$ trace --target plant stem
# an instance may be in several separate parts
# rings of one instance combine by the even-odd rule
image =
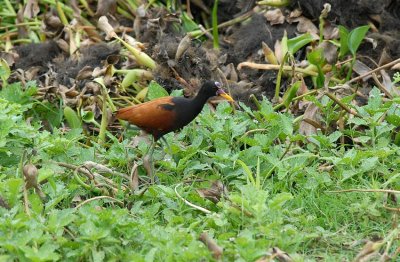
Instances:
[[[218,18],[217,14],[218,8],[218,0],[215,0],[212,12],[212,23],[213,41],[213,46],[215,49],[219,49],[219,44],[218,27]]]
[[[326,92],[325,95],[326,95],[341,107],[346,111],[349,113],[354,115],[358,117],[361,117],[356,111],[352,110],[346,105],[336,97],[336,96],[329,92]]]

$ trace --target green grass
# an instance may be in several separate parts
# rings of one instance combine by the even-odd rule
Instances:
[[[365,144],[339,145],[340,133],[318,134],[309,137],[310,142],[299,133],[292,116],[275,112],[268,101],[261,101],[261,110],[253,111],[242,104],[242,109],[234,111],[228,103],[221,103],[213,113],[207,106],[198,118],[180,132],[166,135],[173,154],[166,148],[156,147],[156,171],[161,184],[148,186],[146,191],[130,191],[128,181],[120,176],[108,173],[100,174],[96,185],[80,172],[65,167],[58,162],[80,166],[86,161],[93,161],[106,166],[117,172],[129,175],[133,161],[139,165],[139,175],[146,176],[140,160],[149,146],[142,141],[137,148],[127,147],[129,138],[120,143],[116,140],[108,140],[108,144],[102,147],[78,128],[67,132],[56,126],[52,132],[44,131],[40,123],[40,108],[32,97],[32,89],[14,85],[18,92],[10,93],[7,88],[0,92],[0,105],[3,113],[0,119],[1,166],[0,173],[0,195],[11,209],[0,208],[0,252],[4,260],[38,261],[51,260],[73,261],[80,260],[187,261],[212,260],[211,252],[197,239],[202,232],[206,232],[224,249],[223,260],[253,261],[262,257],[274,246],[289,253],[296,261],[313,260],[320,258],[335,260],[354,258],[364,245],[362,240],[384,238],[393,230],[393,215],[383,208],[387,197],[382,193],[331,193],[327,191],[351,188],[398,188],[400,180],[392,175],[399,173],[398,163],[399,147],[393,143],[394,127],[385,120],[377,122],[384,109],[398,104],[392,100],[390,106],[382,101],[377,90],[373,90],[369,104],[358,109],[364,118],[355,118],[348,122],[365,124],[361,130],[352,123],[343,133],[351,134],[353,139],[362,137]],[[39,168],[38,178],[46,198],[43,202],[32,188],[27,190],[28,213],[24,206],[24,181],[18,167],[24,151],[28,154],[28,160]],[[216,180],[222,181],[229,191],[226,197],[216,204],[199,196],[195,190],[206,187]],[[185,204],[173,191],[178,184],[179,194],[185,199],[212,212],[205,214]],[[399,239],[393,239],[388,251],[393,253]],[[323,164],[333,165],[331,169],[324,171],[317,170]],[[101,184],[105,176],[112,180],[112,185]],[[31,125],[26,122],[28,116],[35,117]],[[137,130],[128,130],[129,135],[135,135]],[[332,109],[325,105],[326,112]],[[95,199],[102,196],[113,197]]]

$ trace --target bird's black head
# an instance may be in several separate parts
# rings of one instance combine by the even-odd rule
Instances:
[[[214,81],[206,81],[202,86],[198,94],[198,96],[200,96],[207,99],[214,96],[221,96],[228,100],[229,101],[234,101],[229,95],[225,93],[225,92],[222,88],[222,84],[218,82]]]

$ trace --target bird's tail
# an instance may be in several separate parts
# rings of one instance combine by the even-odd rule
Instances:
[[[132,108],[133,110],[136,106],[134,105],[132,106],[131,106],[119,109],[116,113],[116,115],[115,115],[117,119],[125,120],[129,120],[129,118],[130,118],[132,114],[131,115]]]

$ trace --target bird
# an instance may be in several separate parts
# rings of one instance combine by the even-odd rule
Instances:
[[[167,96],[156,99],[140,104],[119,109],[116,114],[116,119],[124,120],[138,127],[147,133],[152,135],[153,140],[148,152],[148,156],[152,157],[155,144],[159,139],[163,139],[164,135],[182,128],[187,125],[199,115],[209,98],[216,96],[222,97],[230,102],[234,102],[233,98],[224,91],[220,82],[210,80],[203,83],[197,95],[192,98]]]

